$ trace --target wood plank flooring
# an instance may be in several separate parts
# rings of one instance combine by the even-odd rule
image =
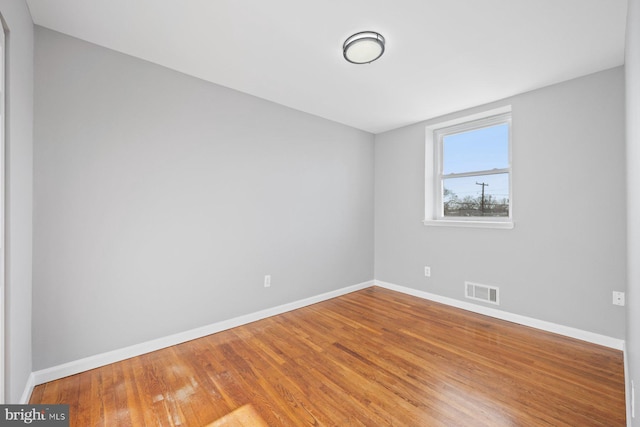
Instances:
[[[72,426],[449,426],[625,426],[623,355],[618,351],[501,321],[377,287],[373,287],[301,309],[35,387],[30,403],[69,403]]]

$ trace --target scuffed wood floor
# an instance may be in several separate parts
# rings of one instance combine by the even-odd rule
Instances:
[[[31,403],[69,403],[71,426],[364,426],[625,426],[623,355],[619,351],[501,321],[377,287],[367,289],[213,335],[37,386],[32,394]]]

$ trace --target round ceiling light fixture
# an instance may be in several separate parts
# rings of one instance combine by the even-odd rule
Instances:
[[[370,63],[381,57],[385,49],[385,40],[383,36],[376,32],[370,31],[365,31],[354,34],[348,38],[343,45],[343,54],[345,59],[349,62],[356,64],[361,64]]]

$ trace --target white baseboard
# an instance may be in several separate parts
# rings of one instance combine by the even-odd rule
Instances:
[[[377,280],[375,280],[375,285],[388,289],[462,309],[515,323],[558,334],[596,344],[619,350],[623,350],[625,341],[623,340],[591,332],[515,314],[508,312],[467,302],[422,291]]]
[[[31,373],[28,378],[26,383],[25,388],[19,402],[17,403],[22,404],[28,404],[30,398],[34,388],[36,384],[35,381],[35,377],[34,373]]]
[[[511,313],[421,291],[381,281],[373,280],[300,300],[212,324],[180,333],[77,360],[56,366],[33,372],[29,377],[20,403],[27,403],[35,386],[58,379],[158,350],[246,324],[297,309],[366,288],[374,285],[492,317],[583,340],[589,342],[624,351],[624,340],[622,340]]]
[[[627,421],[627,427],[632,427],[632,383],[630,377],[629,367],[628,362],[628,358],[626,346],[626,341],[623,346],[623,361],[624,367],[625,389],[626,417]]]
[[[263,319],[310,305],[373,286],[373,280],[355,285],[263,310],[187,331],[104,353],[73,361],[60,365],[33,372],[29,378],[30,388],[28,384],[25,390],[26,400],[29,399],[34,386],[120,361],[175,345]]]

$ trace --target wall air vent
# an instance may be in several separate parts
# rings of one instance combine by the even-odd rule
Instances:
[[[477,300],[494,304],[499,305],[499,288],[470,282],[465,282],[465,295],[467,298]]]

